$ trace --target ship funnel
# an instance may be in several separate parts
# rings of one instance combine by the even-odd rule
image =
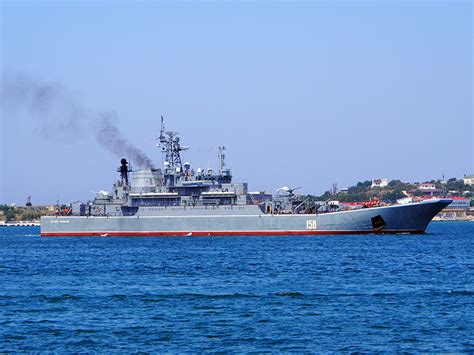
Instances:
[[[121,182],[128,186],[128,173],[129,171],[127,159],[123,158],[121,160],[121,165],[118,169],[121,175]]]

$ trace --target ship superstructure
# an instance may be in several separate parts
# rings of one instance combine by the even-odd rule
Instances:
[[[249,192],[247,183],[233,182],[232,173],[226,166],[226,147],[220,146],[218,152],[219,169],[216,173],[211,169],[193,168],[189,162],[182,162],[181,153],[189,148],[182,145],[178,132],[165,130],[162,116],[160,134],[157,138],[158,145],[164,157],[164,162],[161,168],[130,169],[126,159],[122,159],[119,169],[120,179],[114,183],[111,192],[100,191],[93,201],[85,203],[73,202],[71,215],[43,217],[41,234],[45,236],[60,235],[198,235],[309,234],[344,233],[395,233],[402,232],[423,233],[430,220],[443,208],[452,200],[435,200],[407,205],[382,206],[352,211],[341,211],[338,206],[329,202],[318,204],[295,195],[295,189],[285,187],[278,189],[275,196],[262,192]]]
[[[72,215],[101,216],[119,216],[148,215],[152,211],[157,212],[161,208],[165,210],[177,210],[200,211],[221,206],[252,206],[257,205],[264,209],[271,203],[258,204],[248,192],[247,183],[233,183],[230,169],[226,168],[225,155],[225,147],[220,146],[218,158],[220,167],[217,173],[212,169],[192,168],[189,162],[182,162],[180,153],[188,148],[181,145],[179,134],[173,131],[164,131],[164,124],[162,118],[162,125],[157,144],[164,157],[163,167],[134,170],[129,169],[127,159],[121,159],[121,165],[117,170],[120,174],[120,180],[113,184],[112,192],[100,191],[92,202],[86,204],[82,203],[73,204]]]

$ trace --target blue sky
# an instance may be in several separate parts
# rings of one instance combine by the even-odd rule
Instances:
[[[195,167],[217,166],[217,145],[227,145],[228,164],[237,180],[249,182],[251,190],[274,190],[282,185],[303,186],[303,193],[321,194],[337,181],[339,187],[351,186],[358,181],[381,177],[418,181],[442,177],[460,177],[473,171],[473,108],[472,1],[316,1],[294,2],[244,1],[211,2],[105,1],[1,1],[1,55],[2,79],[17,75],[62,87],[69,102],[87,110],[87,124],[66,133],[53,124],[60,112],[47,119],[52,128],[44,135],[45,127],[33,113],[21,112],[21,101],[15,110],[2,109],[1,146],[0,203],[24,203],[29,194],[35,203],[89,199],[94,191],[109,188],[116,177],[117,157],[101,147],[96,141],[93,122],[102,111],[115,112],[118,118],[117,125],[126,137],[160,165],[163,160],[152,138],[159,133],[159,115],[165,115],[167,127],[180,132],[184,143],[192,147],[183,157]]]

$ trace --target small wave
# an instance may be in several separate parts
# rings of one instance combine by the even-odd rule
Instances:
[[[446,292],[446,293],[450,295],[467,296],[474,296],[474,291],[468,290],[450,290]]]
[[[402,295],[403,293],[384,292],[378,292],[371,294],[371,296],[376,297],[386,297]]]
[[[43,312],[43,308],[42,307],[40,308],[27,308],[22,310],[22,313],[27,313],[25,314],[34,313],[41,313]]]
[[[169,341],[173,339],[173,333],[169,331],[163,331],[156,334],[155,335],[156,337],[146,341],[145,344],[148,345],[154,345],[158,342],[165,342]]]
[[[190,293],[183,293],[181,294],[167,294],[147,295],[144,301],[147,302],[159,302],[160,299],[164,299],[187,298],[194,298],[215,299],[223,299],[246,298],[256,298],[260,296],[252,294],[235,293],[229,294],[212,294]]]
[[[19,297],[8,295],[0,295],[0,301],[3,300],[12,300],[18,298],[19,298]]]
[[[97,331],[92,329],[76,329],[75,332],[77,334],[92,334],[97,333]]]
[[[134,331],[139,330],[145,330],[146,328],[145,326],[139,325],[133,325],[129,326],[123,329],[128,330]]]
[[[224,307],[216,307],[211,305],[205,304],[207,305],[197,305],[193,307],[193,308],[197,310],[208,311],[216,311],[226,308]]]
[[[78,347],[76,346],[83,347],[92,347],[97,345],[98,343],[90,339],[84,339],[79,341],[73,342],[72,342],[69,344],[73,347]]]
[[[45,295],[39,296],[39,298],[44,300],[49,303],[57,303],[59,302],[73,300],[71,301],[80,300],[80,297],[69,294],[62,294],[64,295],[56,296],[43,296]]]
[[[390,327],[383,325],[373,325],[369,328],[376,329],[390,329]]]
[[[127,299],[128,297],[127,295],[119,294],[115,294],[111,296],[112,299],[122,301]]]
[[[163,300],[159,298],[149,297],[145,297],[141,300],[144,302],[151,303],[155,303],[160,302]]]
[[[188,298],[195,298],[214,299],[225,299],[246,298],[254,298],[259,297],[253,294],[238,293],[220,294],[211,294],[191,293],[186,293],[182,294],[179,294],[175,296],[171,296],[172,298],[176,297],[181,298],[179,297]]]
[[[208,295],[204,296],[206,297],[220,299],[226,299],[231,298],[229,299],[238,298],[253,298],[258,297],[258,296],[251,294],[234,293],[232,294],[226,294]]]
[[[53,328],[45,328],[40,331],[43,333],[45,333],[50,335],[57,336],[61,334],[61,331],[57,329]]]
[[[17,334],[10,335],[6,334],[8,335],[4,335],[5,340],[23,340],[27,339],[27,337],[22,335],[15,335]]]
[[[241,338],[240,337],[239,342],[244,343],[254,343],[258,341],[257,338],[251,337],[247,337],[245,338]]]
[[[303,294],[299,292],[280,292],[276,294],[277,296],[288,297],[299,297],[303,296]]]
[[[64,307],[55,307],[51,308],[48,308],[47,311],[50,312],[62,312],[67,311],[68,308]]]
[[[120,337],[128,336],[137,332],[145,331],[147,328],[144,326],[133,325],[133,326],[124,327],[113,331],[112,334],[116,335],[117,336],[122,336]]]

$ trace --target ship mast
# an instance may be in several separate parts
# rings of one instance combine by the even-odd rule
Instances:
[[[183,170],[182,161],[181,162],[180,152],[188,149],[190,147],[181,146],[180,141],[179,133],[174,131],[165,131],[164,120],[163,116],[161,116],[161,123],[160,136],[156,138],[159,141],[158,146],[161,147],[161,151],[165,154],[165,161],[169,163],[169,167],[173,169],[173,170],[179,167],[181,172]]]
[[[219,174],[222,176],[225,168],[225,161],[226,155],[224,151],[226,150],[226,147],[224,146],[219,146],[218,148],[219,154],[218,152],[219,166]]]

